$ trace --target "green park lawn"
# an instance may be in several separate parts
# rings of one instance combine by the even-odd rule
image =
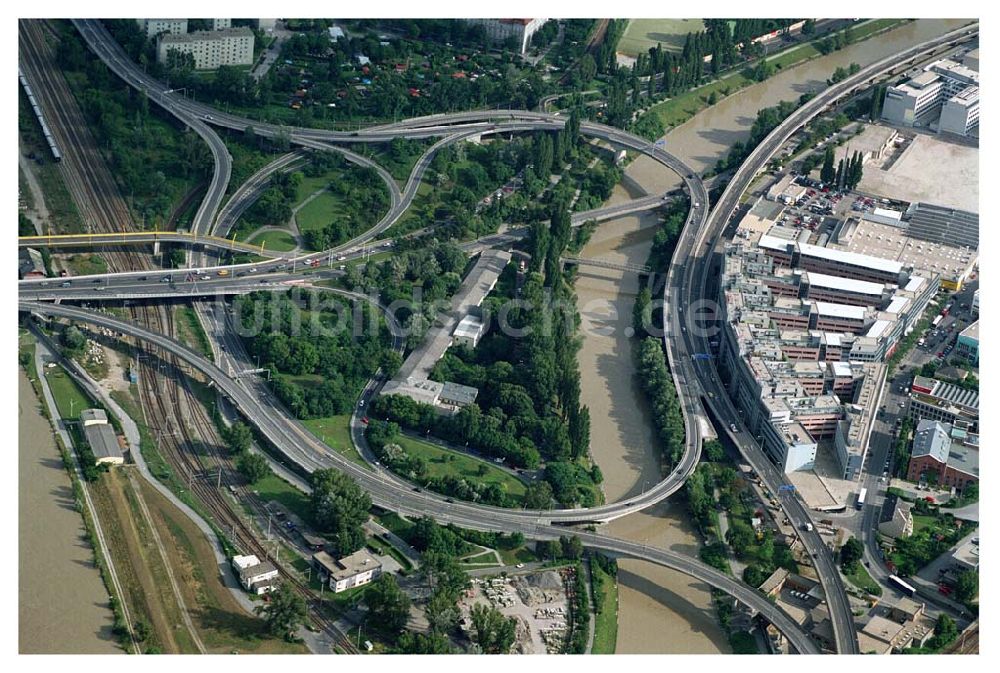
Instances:
[[[852,572],[844,574],[848,580],[855,586],[872,595],[880,596],[882,592],[881,587],[872,578],[862,563],[859,562],[854,564]]]
[[[631,19],[627,28],[617,46],[617,51],[630,56],[635,56],[641,53],[646,53],[648,49],[656,47],[657,43],[661,43],[665,49],[673,51],[680,51],[683,47],[687,33],[701,31],[705,29],[703,21],[699,19]]]
[[[93,407],[90,399],[62,367],[45,368],[45,374],[59,413],[62,418],[69,420],[74,420],[78,418],[81,410]]]
[[[269,231],[264,233],[258,234],[251,239],[249,243],[259,246],[263,241],[265,249],[280,252],[287,252],[293,250],[296,246],[296,242],[291,233],[284,231]]]
[[[422,457],[427,463],[429,477],[441,477],[452,475],[480,483],[498,483],[509,494],[514,497],[523,497],[526,491],[525,485],[521,480],[485,461],[457,451],[453,451],[406,435],[400,435],[396,440],[409,455]],[[485,466],[485,474],[480,476],[480,468]]]
[[[592,574],[603,576],[603,594],[601,598],[600,612],[596,615],[594,637],[591,654],[615,654],[618,625],[617,619],[618,613],[618,587],[616,578],[609,575],[595,563],[591,563]]]
[[[343,456],[361,465],[368,467],[368,465],[354,447],[351,440],[349,427],[350,415],[347,414],[323,418],[305,420],[301,423],[318,438]]]
[[[336,212],[341,203],[339,198],[327,191],[320,194],[311,200],[296,213],[295,218],[300,231],[304,232],[312,230],[319,230],[330,224],[334,219]]]

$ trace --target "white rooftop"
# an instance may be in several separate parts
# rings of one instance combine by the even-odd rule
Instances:
[[[922,287],[925,281],[925,279],[919,276],[912,276],[907,283],[904,289],[911,292],[915,292],[919,291]]]
[[[895,296],[892,300],[890,304],[886,309],[886,313],[897,314],[906,309],[910,302],[910,298],[899,296]]]
[[[863,320],[865,316],[866,307],[831,303],[825,302],[815,302],[817,311],[820,315],[846,318],[858,320]]]
[[[873,215],[889,218],[896,220],[900,220],[902,216],[902,212],[896,210],[877,207],[873,209]]]
[[[808,272],[809,285],[813,285],[841,290],[861,294],[865,294],[881,296],[883,288],[882,284],[865,281],[846,278],[813,272]]]
[[[852,374],[851,366],[849,362],[838,361],[838,362],[829,363],[833,370],[834,375],[838,377],[850,377]]]
[[[871,326],[865,336],[872,338],[877,338],[883,335],[891,324],[889,321],[883,320],[877,320]]]
[[[900,263],[892,260],[840,250],[803,243],[799,243],[799,250],[804,255],[821,258],[852,265],[893,273],[899,273],[904,266]]]

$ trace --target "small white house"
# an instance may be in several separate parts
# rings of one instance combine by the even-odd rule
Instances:
[[[358,586],[368,584],[379,576],[382,572],[382,563],[363,548],[353,554],[336,560],[325,551],[321,551],[313,555],[313,563],[317,571],[328,578],[330,588],[336,593]]]
[[[239,556],[233,556],[232,563],[245,589],[259,595],[266,593],[275,589],[278,572],[277,568],[269,562],[262,562],[254,555]]]

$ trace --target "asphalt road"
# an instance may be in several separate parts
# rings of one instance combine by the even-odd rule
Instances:
[[[707,283],[709,256],[698,248],[704,236],[695,233],[707,228],[719,237],[740,195],[770,156],[790,134],[836,98],[848,94],[878,73],[884,64],[899,62],[919,50],[915,49],[865,69],[857,75],[827,90],[794,113],[754,151],[735,176],[714,210],[706,228],[707,202],[703,184],[678,160],[630,134],[596,124],[581,124],[581,130],[620,145],[643,151],[683,176],[695,202],[668,276],[666,290],[669,318],[666,341],[676,384],[683,395],[688,437],[686,458],[693,456],[696,465],[701,440],[697,416],[703,416],[701,392],[707,388],[718,416],[738,424],[739,420],[709,361],[699,360],[696,368],[687,356],[697,352],[708,352],[704,339],[696,340],[688,334],[679,303],[671,301],[670,290],[678,290],[677,296],[693,299],[695,272],[700,273],[702,297]],[[470,134],[497,131],[497,125],[478,123],[485,113],[475,112],[434,118],[432,126],[419,126],[427,121],[412,120],[385,130],[350,133],[294,129],[292,138],[301,144],[326,140],[383,142],[394,137],[431,137],[457,131],[455,123],[473,122],[462,130]],[[830,606],[839,651],[852,652],[858,649],[850,614],[839,575],[817,534],[802,534],[803,541],[813,554]],[[766,483],[776,492],[783,479],[752,442],[741,442],[737,431],[733,438]],[[192,102],[162,102],[169,110],[171,105],[189,114],[202,114],[202,120],[231,128],[245,129],[248,120],[223,114]],[[79,21],[78,25],[92,47],[107,54],[106,60],[121,59],[122,55],[107,50],[109,38],[95,22]],[[506,113],[508,117],[524,120],[524,129],[561,128],[562,121],[554,121],[547,115],[518,111]],[[804,508],[796,498],[790,496],[783,504],[787,514],[797,526],[809,520]],[[685,263],[684,279],[677,279],[678,260],[687,260],[697,248],[695,264]],[[628,503],[610,512],[617,516],[621,511],[647,506],[642,503]],[[133,80],[150,95],[168,95],[149,91],[149,86],[133,73]],[[266,135],[280,132],[272,127],[253,125]],[[676,475],[685,477],[686,466],[682,464],[661,486]],[[267,426],[271,420],[266,413],[259,422]],[[684,481],[680,480],[664,489],[677,489]],[[72,310],[64,307],[49,308],[49,312]],[[558,512],[546,512],[547,518],[559,517]],[[924,45],[954,39],[954,35]],[[491,117],[503,116],[498,112],[490,112]],[[453,503],[448,510],[462,509]],[[483,516],[481,511],[472,518]]]

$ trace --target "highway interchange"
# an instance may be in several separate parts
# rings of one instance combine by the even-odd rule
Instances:
[[[691,358],[693,353],[709,352],[706,338],[687,330],[683,308],[706,296],[712,254],[741,195],[783,142],[818,112],[892,66],[956,37],[951,34],[891,57],[824,91],[789,117],[744,162],[711,212],[704,184],[687,166],[664,150],[623,131],[596,124],[581,123],[581,133],[647,154],[681,177],[692,204],[666,278],[664,297],[669,315],[665,338],[670,366],[684,406],[687,451],[675,469],[662,483],[627,502],[577,510],[516,511],[448,501],[437,495],[414,491],[408,483],[383,470],[369,470],[331,452],[267,396],[258,395],[260,385],[238,379],[172,340],[93,311],[37,302],[32,299],[110,299],[116,295],[96,287],[47,287],[43,296],[36,281],[22,283],[20,309],[105,326],[160,346],[202,371],[287,456],[306,470],[335,466],[354,477],[379,505],[405,514],[424,515],[476,529],[519,531],[532,538],[552,538],[566,531],[558,525],[604,522],[645,508],[677,492],[699,461],[707,404],[723,426],[740,421],[711,362]],[[418,160],[403,191],[388,174],[382,175],[392,194],[390,210],[375,228],[334,250],[297,257],[295,263],[360,255],[358,249],[386,230],[408,208],[425,170],[439,147],[473,136],[514,131],[562,128],[564,120],[550,114],[521,111],[491,111],[440,115],[352,132],[281,128],[236,117],[179,97],[146,78],[95,21],[75,21],[88,42],[114,72],[197,131],[211,146],[217,170],[191,229],[208,235],[229,181],[230,162],[221,141],[207,123],[242,130],[251,124],[259,135],[288,134],[293,143],[316,150],[336,150],[360,164],[371,161],[335,146],[336,142],[384,142],[396,137],[443,137]],[[715,586],[763,613],[802,652],[818,652],[817,647],[789,616],[754,590],[690,557],[576,529],[586,546],[667,565]],[[846,594],[833,558],[816,533],[801,532],[803,542],[814,559],[829,605],[839,652],[857,652],[857,642]],[[305,277],[284,272],[285,259],[242,266],[243,277],[210,278],[213,294],[284,286],[280,283]],[[745,433],[729,433],[736,446],[773,492],[785,481]],[[106,284],[126,282],[116,290],[165,295],[169,285],[188,282],[161,283],[162,271],[113,279],[111,273],[96,279]],[[221,217],[226,232],[270,174],[264,171],[238,190]],[[800,500],[791,496],[781,499],[786,514],[799,529],[811,518]],[[290,153],[266,168],[280,171],[295,162]],[[363,443],[357,422],[354,426],[355,441]]]

